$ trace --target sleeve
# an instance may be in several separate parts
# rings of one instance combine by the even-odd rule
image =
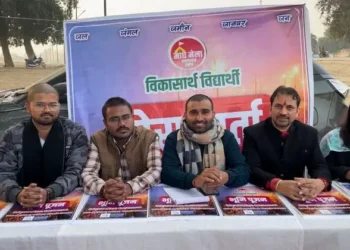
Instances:
[[[237,187],[242,186],[248,183],[250,175],[250,170],[248,166],[245,161],[245,157],[241,154],[238,143],[237,142],[233,134],[229,133],[228,139],[224,146],[225,150],[225,154],[227,170],[226,171],[229,177],[228,181],[225,185],[229,187]]]
[[[148,170],[141,175],[128,182],[128,183],[131,187],[134,194],[137,193],[144,191],[160,182],[160,175],[162,168],[161,159],[162,155],[159,143],[159,139],[157,135],[156,141],[152,143],[149,147],[147,158],[147,168]]]
[[[274,179],[279,177],[266,171],[262,169],[260,157],[257,147],[256,141],[254,139],[247,130],[245,127],[244,131],[244,135],[243,148],[242,152],[246,159],[247,164],[250,166],[251,170],[251,175],[250,182],[260,187],[265,188],[270,185],[269,183]]]
[[[346,175],[350,170],[350,167],[348,166],[342,166],[337,164],[338,161],[336,160],[337,156],[337,153],[335,152],[330,152],[325,158],[327,164],[331,172],[332,178],[341,182],[347,182]]]
[[[99,157],[98,150],[96,146],[92,141],[89,146],[88,153],[87,161],[83,170],[82,175],[84,192],[87,194],[92,195],[99,195],[102,187],[104,186],[105,182],[103,179],[99,177],[99,173],[100,171],[101,165]]]
[[[328,167],[321,151],[317,133],[318,133],[316,129],[313,129],[312,134],[312,146],[309,158],[308,157],[307,165],[309,173],[312,178],[317,178],[322,179],[327,181],[329,185],[328,184],[327,190],[331,190],[331,183],[332,181],[330,171]]]
[[[13,131],[7,130],[3,136],[0,140],[0,198],[2,201],[15,203],[17,195],[21,192],[22,188],[18,185],[17,181],[17,177],[16,175],[18,171],[18,161],[12,141]]]
[[[162,183],[175,187],[183,189],[188,189],[193,188],[192,183],[196,176],[192,173],[185,173],[182,169],[181,163],[176,150],[176,133],[172,133],[166,138],[164,149],[162,161],[162,166],[161,179]]]
[[[47,187],[50,188],[54,191],[55,197],[63,196],[73,191],[79,184],[82,170],[85,163],[86,163],[88,151],[88,139],[84,128],[80,126],[75,130],[75,136],[73,140],[70,152],[65,163],[65,170],[62,176],[58,177],[54,182]]]

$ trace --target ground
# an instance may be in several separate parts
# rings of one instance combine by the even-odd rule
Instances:
[[[29,85],[39,80],[60,68],[61,67],[48,67],[47,69],[39,68],[31,69],[27,69],[20,65],[14,69],[4,68],[0,64],[0,90],[4,90],[14,88],[24,87]],[[349,85],[350,85],[350,59],[344,58],[345,59],[333,58],[327,59],[318,59],[317,61],[335,77],[335,78],[340,80]]]

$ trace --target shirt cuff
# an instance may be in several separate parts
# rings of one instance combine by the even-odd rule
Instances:
[[[328,189],[329,184],[328,181],[322,178],[317,178],[320,180],[324,183],[325,187],[322,191],[323,192],[327,191]]]
[[[277,178],[273,178],[271,181],[267,182],[265,188],[268,190],[276,191],[276,187],[278,183],[281,179]]]
[[[10,188],[9,188],[7,196],[7,202],[16,203],[17,203],[17,196],[22,190],[23,189],[18,186],[14,186]]]

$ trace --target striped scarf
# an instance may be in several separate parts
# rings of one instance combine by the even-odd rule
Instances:
[[[215,166],[221,170],[225,170],[225,157],[223,144],[221,139],[223,136],[225,131],[222,127],[217,119],[214,119],[213,128],[205,132],[206,133],[197,134],[190,130],[187,125],[184,118],[181,123],[181,127],[177,134],[177,142],[176,149],[183,168],[183,171],[187,173],[192,173],[196,175],[202,172],[204,168],[213,167]],[[203,154],[203,158],[200,148],[199,144],[205,145]]]

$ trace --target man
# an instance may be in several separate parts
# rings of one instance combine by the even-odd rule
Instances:
[[[278,192],[285,196],[298,201],[312,199],[324,190],[330,190],[331,186],[331,178],[330,173],[320,150],[317,130],[296,120],[298,114],[301,98],[295,89],[289,87],[279,86],[273,93],[270,99],[270,111],[271,117],[259,123],[244,129],[244,133],[243,152],[252,171],[250,182],[261,187]],[[306,165],[311,178],[303,178],[305,167]]]
[[[87,159],[88,139],[84,128],[81,126],[67,119],[59,117],[60,107],[58,93],[53,87],[47,84],[38,84],[29,89],[27,97],[26,109],[32,117],[8,129],[0,141],[0,199],[7,202],[16,202],[25,207],[35,207],[57,197],[65,195],[72,191],[78,186],[83,165]]]
[[[161,165],[161,151],[159,145],[159,138],[155,132],[140,126],[135,126],[131,106],[127,101],[119,97],[113,97],[106,101],[102,109],[102,113],[104,120],[105,129],[98,131],[92,136],[89,151],[87,164],[82,174],[84,189],[87,194],[95,195],[99,195],[108,200],[115,202],[120,201],[131,195],[145,190],[159,183],[160,179]]]
[[[233,134],[229,131],[224,129],[216,119],[212,101],[207,95],[197,94],[188,99],[185,106],[185,112],[180,129],[169,134],[166,140],[164,150],[161,179],[163,183],[183,189],[197,188],[208,189],[214,189],[224,185],[231,187],[236,187],[244,185],[248,182],[250,171],[243,156],[241,155],[238,144]]]

